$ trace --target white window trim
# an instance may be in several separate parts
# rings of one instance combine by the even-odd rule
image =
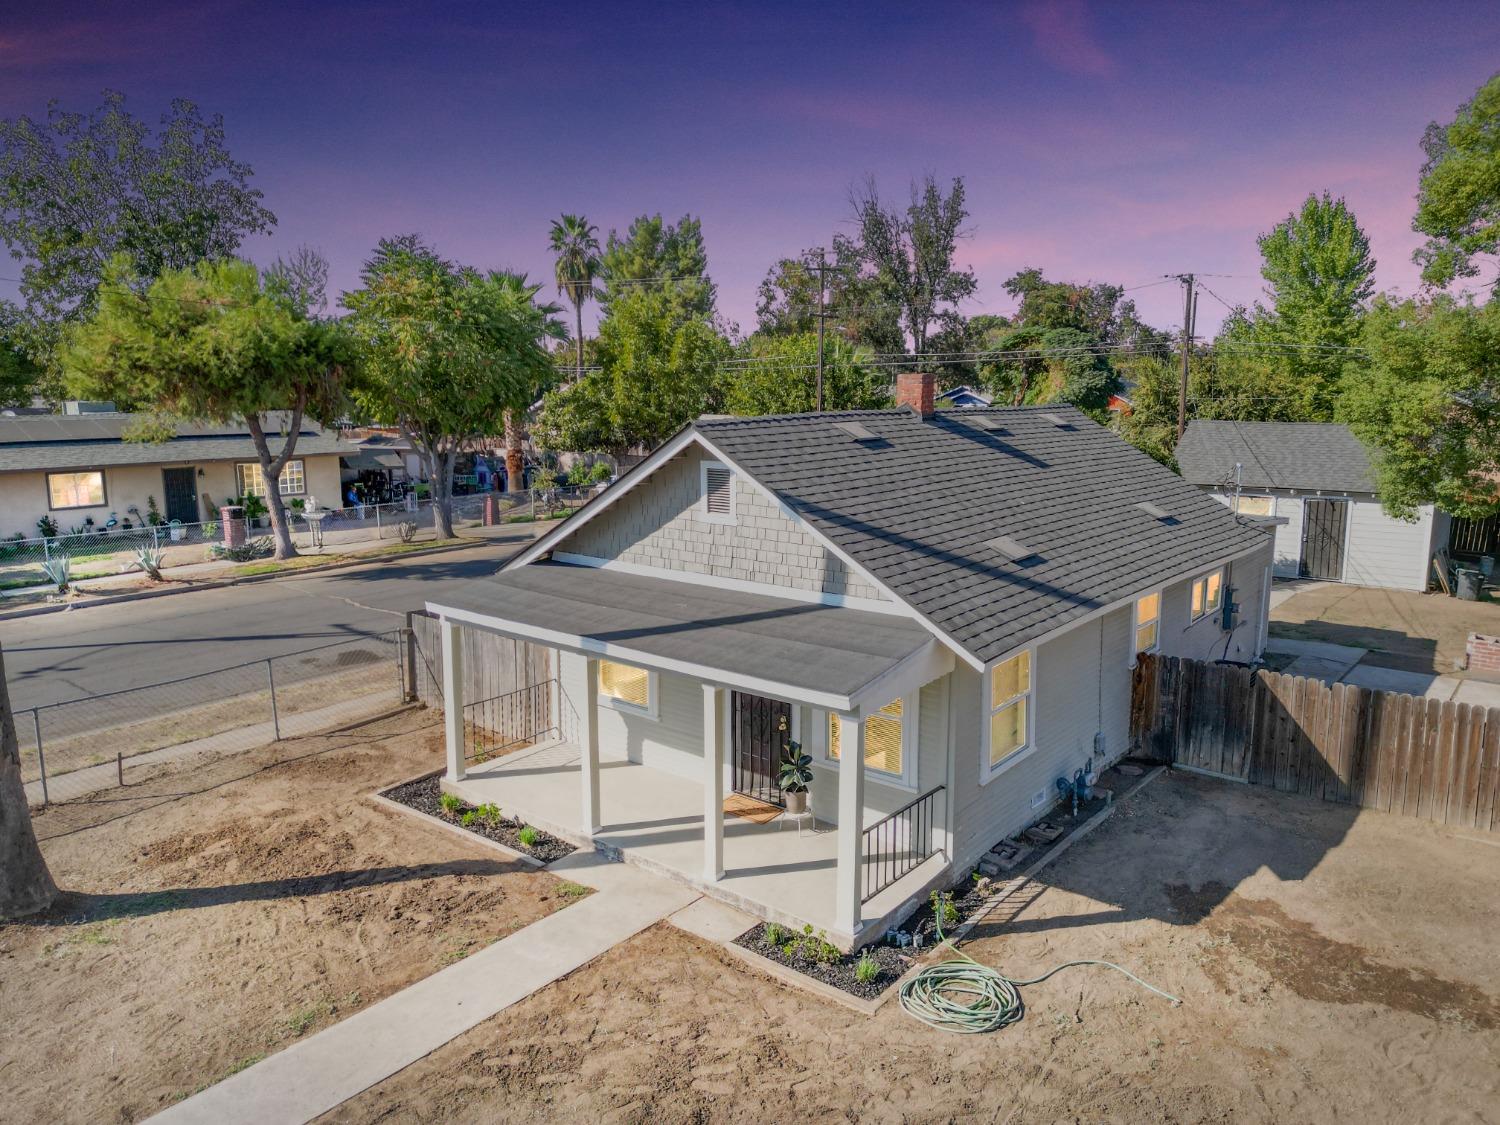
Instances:
[[[644,708],[607,694],[603,689],[602,683],[598,685],[598,705],[625,714],[650,719],[654,721],[659,720],[659,690],[658,673],[654,670],[624,661],[600,659],[593,670],[596,678],[601,674],[599,666],[606,662],[620,664],[645,671],[647,675],[647,704]]]
[[[919,691],[901,697],[903,708],[901,750],[903,770],[900,775],[865,765],[865,779],[889,787],[915,792],[917,788],[917,766],[919,721]],[[831,756],[827,734],[830,712],[819,710],[814,712],[814,735],[817,746],[810,751],[804,746],[816,767],[835,772],[840,768],[840,761]],[[875,708],[862,718],[867,719],[879,709]]]
[[[1129,657],[1127,666],[1133,668],[1139,655],[1157,653],[1161,648],[1162,617],[1165,595],[1164,587],[1145,591],[1133,600],[1131,612],[1132,620],[1130,638],[1131,653]],[[1157,596],[1156,633],[1155,643],[1148,649],[1136,649],[1136,638],[1142,622],[1139,615],[1140,601],[1153,594]]]
[[[982,678],[982,731],[979,780],[981,785],[986,785],[1032,755],[1037,749],[1035,731],[1037,683],[1037,645],[1033,644],[1014,651],[988,665]],[[1012,706],[1022,698],[1027,701],[1025,742],[1022,747],[997,764],[991,764],[992,717],[1000,710],[991,706],[993,673],[997,667],[1022,655],[1029,652],[1030,681],[1028,691],[1005,706]]]
[[[1227,579],[1227,568],[1222,566],[1194,577],[1189,584],[1189,627],[1217,614],[1222,606]],[[1218,603],[1210,608],[1207,603],[1207,581],[1216,574],[1220,577]],[[1192,601],[1194,589],[1199,582],[1205,583],[1204,610],[1194,616]]]
[[[729,466],[717,460],[704,460],[699,463],[699,496],[696,506],[696,516],[702,522],[720,524],[735,524],[737,520],[737,493],[734,470]],[[708,496],[708,475],[711,468],[723,470],[729,477],[729,493],[730,507],[728,513],[710,513],[707,506]]]
[[[306,467],[304,458],[294,458],[289,460],[278,477],[278,488],[282,497],[306,495]],[[236,485],[240,487],[243,494],[253,494],[265,500],[268,494],[265,488],[263,470],[258,461],[253,462],[239,462],[235,463]],[[262,492],[252,493],[241,483],[243,474],[239,471],[243,468],[253,468],[262,480]],[[302,487],[297,489],[289,489],[281,487],[289,481],[285,474],[292,464],[299,464],[302,480]]]

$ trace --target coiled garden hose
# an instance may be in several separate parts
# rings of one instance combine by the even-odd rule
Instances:
[[[1024,1006],[1019,991],[1021,987],[1039,984],[1065,968],[1096,964],[1116,970],[1136,983],[1178,1005],[1180,999],[1148,983],[1120,965],[1103,960],[1075,960],[1058,965],[1038,977],[1027,979],[1012,979],[964,954],[944,937],[939,922],[938,939],[957,957],[921,969],[901,984],[899,999],[904,1010],[929,1026],[952,1033],[973,1034],[994,1031],[1019,1021],[1024,1014]]]

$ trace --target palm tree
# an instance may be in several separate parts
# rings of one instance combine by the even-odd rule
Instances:
[[[593,281],[600,271],[600,244],[597,237],[597,230],[584,216],[564,214],[559,220],[553,221],[550,231],[550,247],[556,255],[555,274],[558,290],[573,306],[575,314],[575,329],[576,379],[583,379],[583,344],[582,307],[586,300],[598,297]]]
[[[530,284],[525,274],[500,270],[490,276],[500,284],[502,297],[515,311],[540,345],[549,340],[566,340],[568,331],[559,317],[561,306],[553,303],[538,304],[535,299],[542,286]],[[506,492],[521,491],[524,474],[523,440],[524,434],[522,420],[531,406],[552,384],[539,375],[535,380],[522,382],[514,403],[505,409],[503,417],[506,458]],[[556,370],[549,365],[548,372]]]

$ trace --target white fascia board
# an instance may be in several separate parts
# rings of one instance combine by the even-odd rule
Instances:
[[[552,529],[525,550],[508,561],[500,570],[513,569],[534,562],[551,549],[553,545],[609,508],[620,498],[649,478],[665,462],[674,457],[687,446],[694,443],[703,444],[700,437],[690,425],[679,432],[633,468],[614,485],[609,487],[597,499],[578,510],[576,514]]]
[[[1039,636],[1017,645],[986,662],[979,670],[986,672],[1025,649],[1039,646],[1073,629],[1090,623],[1107,614],[1132,605],[1140,597],[1153,591],[1207,574],[1272,547],[1271,536],[1267,535],[1267,542],[1218,559],[1140,588],[1132,593],[1104,606],[1098,608],[1081,617],[1073,619]]]
[[[610,642],[445,606],[438,602],[427,602],[426,609],[435,616],[507,636],[527,640],[589,656],[604,658],[651,669],[670,672],[752,694],[772,697],[821,709],[848,712],[856,706],[850,696],[807,689],[799,686],[731,672],[687,661],[661,657]]]
[[[985,664],[904,599],[879,580],[838,546],[809,521],[799,516],[796,520],[802,529],[853,571],[887,596],[909,616],[923,626],[975,670],[982,671]],[[772,503],[785,508],[784,502],[771,490],[700,433],[698,441],[724,463],[731,466]]]
[[[918,694],[924,685],[951,672],[956,663],[952,649],[934,639],[926,642],[923,647],[854,693],[853,700],[863,715],[884,706],[895,698]]]

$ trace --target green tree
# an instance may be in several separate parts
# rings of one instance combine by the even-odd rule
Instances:
[[[522,491],[524,479],[524,421],[531,408],[559,380],[555,364],[548,363],[545,368],[528,364],[525,369],[533,377],[516,379],[516,396],[503,412],[507,492]],[[545,351],[549,343],[567,340],[568,332],[558,316],[562,308],[552,303],[539,304],[536,299],[541,287],[530,285],[525,274],[503,271],[494,276],[505,292],[506,298],[517,311],[533,322],[538,332],[538,345]]]
[[[1453,121],[1445,125],[1433,121],[1425,132],[1421,143],[1427,158],[1422,168],[1413,230],[1428,236],[1428,242],[1414,254],[1414,260],[1422,265],[1424,281],[1444,287],[1459,277],[1474,277],[1480,272],[1474,256],[1500,251],[1500,72],[1482,85],[1471,100],[1460,106]],[[1500,271],[1496,274],[1491,291],[1500,295]]]
[[[707,275],[707,257],[700,220],[685,215],[675,226],[664,222],[661,214],[636,218],[623,237],[611,230],[600,263],[602,290],[599,299],[607,317],[620,297],[641,291],[668,295],[681,314],[713,319],[716,309],[716,287]]]
[[[728,365],[724,389],[724,407],[730,413],[747,416],[809,412],[816,408],[817,337],[812,332],[789,335],[754,335],[740,348],[742,363]],[[836,337],[825,341],[824,361],[825,383],[825,410],[881,409],[890,406],[890,377],[869,365],[870,355]]]
[[[1339,404],[1339,415],[1375,450],[1381,499],[1387,511],[1410,517],[1419,505],[1430,503],[1462,517],[1479,518],[1500,512],[1500,373],[1500,303],[1492,300],[1481,307],[1440,294],[1426,302],[1378,298],[1365,321],[1363,341],[1371,356],[1369,367],[1348,381]]]
[[[551,378],[555,368],[543,345],[550,313],[533,302],[537,289],[512,275],[480,272],[448,262],[413,234],[382,240],[361,271],[361,287],[342,296],[349,324],[361,347],[361,376],[354,388],[354,399],[373,419],[398,426],[425,461],[432,487],[435,528],[440,539],[453,536],[452,489],[457,454],[494,430],[497,421],[535,386]]]
[[[1102,420],[1111,394],[1119,387],[1119,379],[1109,358],[1098,350],[1097,342],[1088,333],[1072,327],[1044,328],[1027,326],[1004,333],[995,343],[1002,354],[981,364],[982,381],[993,393],[1015,405],[1061,401],[1071,403]]]
[[[138,404],[158,413],[189,421],[224,424],[242,419],[251,435],[263,475],[278,559],[296,555],[279,486],[280,473],[294,454],[304,416],[330,424],[339,412],[352,351],[339,323],[311,318],[249,262],[233,259],[203,261],[188,269],[165,269],[149,284],[137,274],[128,255],[118,254],[106,267],[93,317],[70,328],[60,355],[70,388],[82,397],[101,397]],[[268,431],[281,431],[280,451],[273,453]]]
[[[559,294],[565,297],[573,307],[575,316],[575,379],[582,379],[584,371],[584,341],[582,310],[587,300],[599,297],[594,283],[602,268],[597,229],[582,216],[566,214],[552,223],[549,236],[550,246],[555,256],[555,276]]]
[[[1259,304],[1247,322],[1232,327],[1226,338],[1246,350],[1260,348],[1298,395],[1301,420],[1324,421],[1331,419],[1341,380],[1358,340],[1365,305],[1373,293],[1374,262],[1367,237],[1345,202],[1326,193],[1308,196],[1301,208],[1258,239],[1271,308]]]
[[[962,225],[967,216],[963,178],[955,177],[946,195],[930,173],[920,182],[912,182],[910,203],[904,208],[885,205],[871,176],[851,200],[858,228],[861,257],[900,307],[914,354],[926,352],[931,326],[953,322],[958,316],[957,305],[978,290],[973,272],[957,267],[955,260],[958,239],[965,236]]]
[[[826,333],[840,337],[846,342],[881,354],[904,353],[906,345],[901,323],[901,308],[878,274],[866,272],[858,244],[843,234],[833,235],[831,252],[823,255],[825,285],[824,304]],[[793,335],[817,331],[819,250],[811,249],[794,258],[781,258],[773,265],[757,289],[757,331],[763,335]]]
[[[587,372],[583,380],[548,393],[533,431],[542,445],[548,449],[607,453],[619,459],[633,451],[653,448],[698,415],[714,408],[718,387],[717,365],[729,354],[729,344],[705,316],[686,313],[677,294],[654,286],[617,294],[600,326],[597,343],[598,369]]]
[[[124,94],[106,90],[102,104],[90,114],[63,112],[52,102],[44,122],[26,116],[0,121],[0,237],[22,265],[20,290],[24,305],[24,343],[29,354],[49,375],[51,393],[59,392],[54,354],[64,323],[88,317],[108,264],[117,253],[125,255],[134,276],[148,280],[199,261],[232,256],[246,236],[268,231],[277,221],[249,183],[253,169],[229,155],[221,116],[204,117],[193,102],[174,99],[156,134],[126,111]]]
[[[32,360],[23,343],[24,334],[21,311],[9,302],[0,300],[0,408],[29,405],[34,390],[42,373],[37,364]]]

